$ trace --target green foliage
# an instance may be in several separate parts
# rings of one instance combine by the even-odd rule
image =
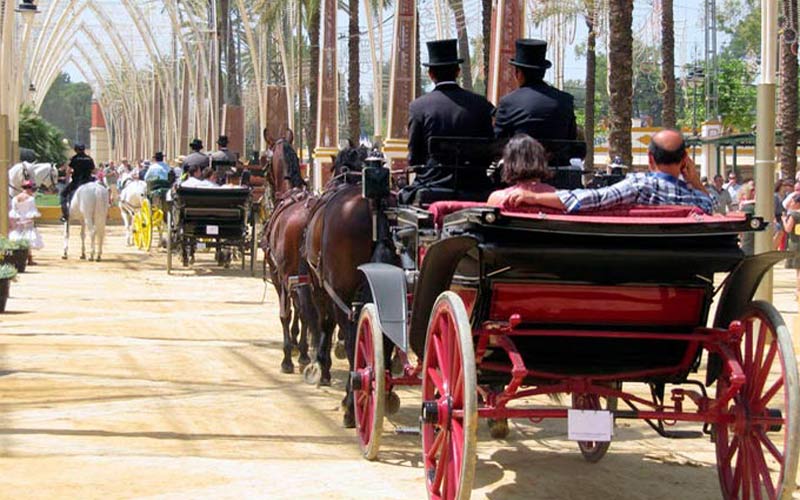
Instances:
[[[17,270],[13,265],[5,264],[0,264],[0,280],[10,279],[14,279],[17,275]]]
[[[740,58],[722,58],[718,63],[719,67],[719,108],[724,127],[740,132],[749,131],[755,123],[756,112],[757,88],[751,83],[754,77],[753,73],[748,67],[747,63]]]
[[[30,243],[25,240],[11,240],[6,237],[0,236],[0,251],[10,251],[28,249],[30,248]]]
[[[20,147],[35,150],[38,162],[61,164],[65,162],[67,158],[63,142],[63,135],[61,131],[37,114],[28,106],[23,106],[20,112],[19,135]]]
[[[717,6],[719,28],[722,32],[730,35],[730,41],[723,51],[726,57],[740,58],[755,57],[760,53],[761,26],[760,5],[757,0],[725,0],[722,6]]]
[[[88,145],[90,140],[89,130],[91,125],[91,105],[93,92],[91,86],[83,82],[74,83],[66,73],[61,73],[55,80],[43,102],[40,112],[43,118],[64,132],[65,136],[73,143],[82,143]]]

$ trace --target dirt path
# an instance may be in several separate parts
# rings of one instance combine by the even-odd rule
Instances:
[[[110,227],[104,263],[58,260],[59,238],[57,227],[44,227],[47,249],[37,256],[40,263],[14,283],[7,313],[0,320],[0,498],[119,498],[142,497],[187,498],[329,498],[404,499],[425,497],[418,436],[386,434],[379,463],[369,463],[361,459],[353,431],[342,429],[339,409],[345,365],[337,362],[333,387],[319,389],[304,385],[301,376],[280,374],[281,338],[274,292],[266,291],[261,279],[211,267],[211,258],[203,255],[196,270],[167,277],[161,252],[148,257],[125,248],[120,227]],[[596,466],[583,462],[573,443],[566,441],[564,424],[514,422],[508,441],[492,441],[481,425],[475,498],[507,499],[624,498],[631,499],[720,498],[713,445],[706,439],[671,441],[660,438],[639,422],[622,423],[608,456]],[[386,427],[414,425],[417,417],[418,391],[401,391],[404,407]],[[797,312],[791,297],[792,275],[779,270],[777,303],[788,320]]]

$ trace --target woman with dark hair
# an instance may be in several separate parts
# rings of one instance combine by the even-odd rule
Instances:
[[[530,136],[523,134],[517,134],[506,145],[503,156],[502,181],[511,187],[491,193],[488,202],[489,206],[503,207],[511,194],[520,191],[536,193],[552,192],[556,191],[553,187],[543,182],[551,177],[551,173],[548,168],[546,153],[542,145]]]

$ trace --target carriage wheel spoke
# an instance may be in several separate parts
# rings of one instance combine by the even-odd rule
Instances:
[[[428,376],[430,377],[440,396],[440,397],[444,397],[445,393],[444,392],[444,387],[442,379],[439,373],[436,369],[432,367],[428,367]]]
[[[752,324],[751,322],[747,322],[748,327],[744,336],[744,352],[742,356],[742,361],[744,368],[745,373],[749,373],[753,363],[753,349]]]
[[[767,463],[760,445],[756,439],[750,438],[750,444],[753,449],[753,455],[756,467],[758,471],[754,487],[756,492],[756,497],[761,498],[761,485],[763,484],[767,491],[767,497],[771,499],[776,497],[775,490]],[[764,481],[758,481],[757,477],[761,477]]]
[[[771,366],[777,352],[777,342],[773,341],[770,345],[769,350],[763,364],[760,367],[756,374],[756,379],[752,387],[750,395],[750,400],[752,401],[759,397],[763,390],[765,384],[770,372]]]
[[[731,497],[737,497],[742,484],[743,462],[743,458],[744,452],[741,446],[736,458],[736,463],[734,475],[732,479],[731,492]]]
[[[441,448],[441,452],[436,463],[436,471],[433,483],[433,490],[441,492],[441,488],[446,470],[447,463],[449,462],[448,458],[449,446],[447,436],[444,436],[443,442]],[[448,433],[443,429],[439,432],[445,435]]]
[[[765,408],[775,395],[783,386],[784,379],[782,375],[766,392],[759,402],[757,409]]]
[[[760,335],[755,339],[753,331],[753,324],[755,320],[747,321],[747,335],[753,336],[756,343],[756,352],[753,358],[750,373],[759,373],[762,361],[764,344],[765,344],[764,337]],[[749,400],[754,393],[754,386],[755,380],[748,380],[745,394]]]
[[[428,461],[433,462],[435,459],[444,439],[444,433],[441,429],[436,435],[426,457]]]
[[[779,451],[775,445],[769,438],[763,428],[757,430],[756,435],[762,444],[771,454],[779,464],[783,464],[784,460],[783,454]]]
[[[449,366],[445,363],[446,357],[442,343],[441,337],[435,335],[432,339],[434,343],[434,348],[436,356],[437,366],[442,375],[449,372]],[[443,389],[440,394],[444,395]]]
[[[725,462],[730,463],[739,447],[739,440],[738,436],[734,436],[730,444]]]
[[[451,388],[453,399],[453,404],[456,409],[461,409],[463,405],[463,398],[464,394],[463,385],[463,371],[459,370],[458,377],[455,381],[453,387]]]

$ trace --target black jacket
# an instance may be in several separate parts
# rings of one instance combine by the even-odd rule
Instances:
[[[493,106],[484,97],[463,89],[455,83],[441,83],[431,92],[413,101],[409,109],[409,164],[413,166],[424,165],[428,162],[428,141],[430,137],[438,136],[449,137],[447,136],[489,138],[493,137],[492,126],[492,118]]]
[[[574,108],[574,99],[572,95],[557,89],[543,82],[537,82],[519,88],[500,99],[495,115],[495,133],[498,138],[506,138],[511,137],[517,133],[525,133],[537,139],[570,140],[575,140],[577,136],[577,129]]]
[[[92,158],[83,153],[80,153],[75,155],[70,159],[69,166],[72,170],[72,174],[73,184],[75,181],[80,182],[90,179],[95,168],[95,164]]]

